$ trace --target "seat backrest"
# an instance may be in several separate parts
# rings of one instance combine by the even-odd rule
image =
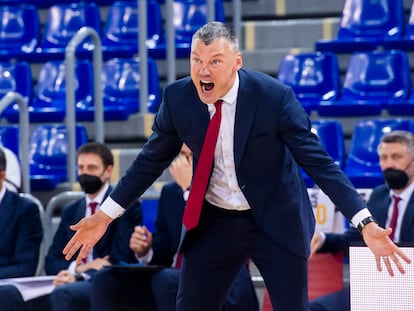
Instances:
[[[346,152],[345,149],[345,140],[341,123],[335,120],[319,119],[321,120],[312,120],[312,131],[319,137],[322,144],[325,149],[337,164],[342,168],[344,164]]]
[[[349,152],[345,166],[363,170],[365,172],[380,172],[379,159],[377,152],[378,145],[382,136],[387,133],[394,130],[406,130],[414,133],[414,121],[407,119],[374,119],[370,120],[359,121],[355,127],[352,135]]]
[[[30,150],[29,154],[31,170],[31,173],[35,171],[49,172],[51,174],[66,174],[67,170],[67,149],[68,147],[66,126],[61,124],[44,124],[36,127],[32,133],[30,140]],[[85,127],[77,124],[75,132],[76,149],[81,145],[87,142],[88,140],[87,132]]]
[[[4,126],[0,126],[0,145],[1,145],[9,149],[14,152],[16,156],[19,157],[19,127],[14,125],[2,125]]]
[[[317,101],[324,100],[335,100],[338,96],[340,85],[340,75],[338,62],[336,54],[330,53],[323,53],[318,52],[314,53],[288,54],[283,57],[280,63],[277,77],[280,81],[292,87],[298,99]]]
[[[138,44],[139,25],[138,18],[138,9],[136,1],[115,1],[110,7],[106,20],[102,36],[102,46],[130,46],[136,49]],[[160,5],[157,1],[150,0],[147,4],[147,30],[147,39],[146,43],[149,48],[155,47],[164,40],[164,35],[163,22]]]
[[[64,61],[51,61],[43,64],[40,70],[34,96],[33,102],[33,106],[52,107],[66,107],[66,66]],[[78,60],[75,66],[75,94],[76,106],[88,105],[92,102],[93,86],[93,70],[91,60]]]
[[[101,22],[99,9],[94,2],[75,2],[71,3],[61,3],[50,6],[41,44],[41,48],[65,48],[69,42],[81,27],[86,26],[94,28],[100,36],[101,28]],[[83,45],[84,48],[91,49],[91,41],[86,39]]]
[[[104,104],[106,105],[129,106],[133,112],[139,112],[140,110],[139,95],[141,86],[141,79],[139,66],[140,62],[138,58],[116,58],[105,62],[103,72],[103,88]],[[146,104],[148,105],[148,111],[155,113],[158,109],[160,101],[160,90],[158,70],[156,62],[152,59],[148,59],[148,100]]]
[[[182,42],[187,43],[191,42],[192,36],[195,32],[207,22],[207,0],[173,0],[173,26],[174,24],[176,42]],[[225,20],[224,8],[222,0],[215,0],[215,20],[224,22]]]
[[[409,62],[407,55],[404,51],[394,50],[386,50],[384,51],[375,51],[357,52],[352,54],[347,69],[341,93],[342,98],[374,100],[379,100],[402,99],[408,97],[411,86],[411,79]]]
[[[353,0],[346,0],[342,13],[342,16],[338,33],[338,38],[371,38],[383,41],[385,37],[396,37],[400,36],[404,33],[405,25],[405,17],[403,4],[403,0],[387,0],[375,1]]]
[[[4,97],[9,91],[17,92],[27,100],[27,102],[30,102],[32,95],[33,88],[32,83],[32,74],[30,65],[26,62],[17,62],[13,63],[9,62],[0,62],[0,98]],[[12,109],[12,104],[6,108],[7,109]]]
[[[34,51],[38,44],[40,30],[39,15],[36,7],[31,5],[2,5],[0,8],[0,48],[3,52],[6,51],[12,56],[23,53],[30,53]]]

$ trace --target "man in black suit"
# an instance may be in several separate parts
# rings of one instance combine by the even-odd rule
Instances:
[[[63,251],[69,261],[80,248],[76,261],[80,262],[104,233],[109,223],[123,213],[133,199],[144,192],[176,157],[184,143],[192,150],[196,168],[189,198],[201,198],[201,202],[186,208],[185,216],[192,210],[202,211],[199,221],[187,226],[182,248],[184,255],[177,300],[177,311],[219,310],[224,303],[229,288],[240,269],[251,259],[258,268],[265,281],[274,309],[281,311],[302,311],[308,309],[307,264],[315,223],[313,211],[299,166],[317,183],[349,220],[358,225],[365,240],[379,261],[381,256],[389,256],[401,272],[405,272],[400,260],[411,261],[388,237],[391,229],[383,229],[378,226],[351,183],[323,148],[318,138],[311,130],[311,122],[290,88],[265,74],[242,68],[242,58],[235,33],[227,26],[219,22],[210,22],[198,30],[193,36],[190,56],[191,76],[179,80],[164,88],[163,100],[155,118],[152,135],[117,186],[95,216],[86,218],[70,228],[77,231]],[[206,155],[206,164],[213,157],[212,169],[199,159],[206,154],[203,144],[211,117],[219,127],[209,131],[218,137],[217,144],[212,138],[206,145],[216,147]],[[207,180],[207,186],[204,178],[196,178],[199,170]]]
[[[154,298],[156,311],[170,311],[176,309],[176,298],[179,280],[179,272],[177,262],[178,255],[177,253],[182,229],[181,220],[184,210],[192,177],[192,153],[187,146],[183,145],[179,155],[170,166],[169,171],[175,181],[164,185],[160,197],[154,235],[146,227],[137,226],[130,240],[130,245],[140,263],[169,267],[150,275],[137,275],[131,277],[132,271],[114,271],[110,269],[104,269],[95,275],[92,286],[91,311],[127,310],[134,307],[140,310],[152,310],[147,307],[152,294]],[[245,265],[235,279],[228,294],[222,311],[258,311],[259,307],[257,298],[248,269]],[[152,287],[152,293],[148,293],[146,286]]]
[[[402,199],[398,203],[398,212],[393,234],[393,240],[398,243],[410,242],[414,242],[414,182],[414,135],[407,131],[394,131],[384,135],[381,139],[378,149],[378,153],[380,161],[380,166],[383,172],[386,184],[376,187],[373,191],[368,201],[368,207],[372,214],[381,226],[386,227],[393,227],[392,222],[392,217],[394,210],[394,195]],[[355,228],[351,228],[343,234],[337,234],[316,232],[312,240],[312,253],[317,252],[324,253],[328,252],[335,253],[342,251],[348,256],[350,242],[361,241],[361,236]],[[311,301],[310,305],[311,311],[350,311],[350,295],[349,286],[337,292],[323,296]],[[377,309],[373,305],[372,310]]]

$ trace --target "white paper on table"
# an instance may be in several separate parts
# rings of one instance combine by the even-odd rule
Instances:
[[[12,285],[16,287],[19,291],[23,297],[24,301],[30,300],[41,296],[46,295],[51,293],[55,287],[53,284],[53,280],[54,280],[56,276],[36,276],[32,277],[26,277],[16,278],[0,279],[0,286],[7,285]]]

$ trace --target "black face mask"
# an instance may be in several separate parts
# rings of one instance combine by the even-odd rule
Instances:
[[[88,194],[92,194],[95,193],[102,187],[103,183],[100,178],[100,177],[92,175],[87,174],[83,174],[78,176],[78,180],[81,187],[84,192]]]
[[[397,190],[405,188],[407,186],[409,179],[407,174],[406,174],[404,170],[396,169],[393,168],[389,168],[383,171],[383,175],[389,189]]]

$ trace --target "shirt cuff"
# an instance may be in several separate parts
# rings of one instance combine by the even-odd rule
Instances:
[[[69,266],[67,270],[68,270],[68,271],[71,275],[75,275],[76,273],[76,268],[77,266],[76,261],[72,261]]]
[[[150,248],[148,252],[143,256],[141,256],[141,257],[136,254],[135,255],[139,263],[146,265],[152,260],[153,256],[154,253],[152,248]]]
[[[109,196],[102,204],[100,207],[100,210],[113,219],[120,217],[125,211],[126,210],[122,207]]]
[[[368,209],[366,207],[358,212],[352,217],[351,222],[354,227],[357,227],[360,222],[364,219],[370,216],[372,216]]]

